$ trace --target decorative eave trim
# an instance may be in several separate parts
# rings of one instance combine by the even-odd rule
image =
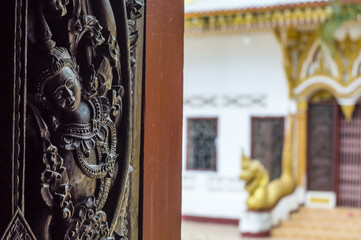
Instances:
[[[285,9],[281,10],[247,13],[240,12],[234,13],[229,13],[222,15],[212,15],[200,17],[185,18],[185,36],[209,35],[209,34],[213,35],[243,32],[252,32],[272,30],[276,28],[293,26],[316,27],[320,24],[326,21],[327,18],[331,16],[332,12],[329,6],[324,7],[308,8]]]
[[[257,13],[269,11],[273,11],[289,9],[302,8],[306,8],[325,7],[329,5],[331,3],[327,0],[323,0],[325,1],[315,2],[311,2],[297,3],[291,4],[293,3],[287,4],[277,5],[261,7],[239,8],[229,9],[223,10],[201,11],[189,11],[185,13],[185,19],[189,18],[200,17],[212,16],[219,15],[225,15],[241,13]],[[361,0],[344,0],[341,2],[346,3],[361,3]],[[196,0],[185,0],[185,5],[190,4]]]
[[[332,10],[328,2],[316,2],[312,3],[306,3],[282,5],[260,8],[236,9],[219,11],[199,12],[189,12],[185,14],[185,36],[219,35],[246,32],[272,31],[276,28],[294,26],[301,26],[305,28],[314,28],[323,23],[332,15]],[[361,0],[347,0],[343,3],[361,3]]]
[[[287,9],[302,8],[323,7],[327,6],[329,2],[325,1],[323,2],[303,3],[278,5],[263,7],[243,8],[239,8],[224,10],[205,11],[186,12],[185,15],[185,19],[189,18],[200,17],[214,16],[221,15],[229,15],[241,13],[257,13],[271,11],[283,10]],[[359,0],[355,0],[352,2],[359,2]]]

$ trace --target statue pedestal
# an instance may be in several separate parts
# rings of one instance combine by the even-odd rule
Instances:
[[[282,220],[286,220],[291,212],[296,211],[299,207],[301,200],[302,189],[297,188],[293,193],[281,199],[276,206],[272,209],[268,211],[247,211],[241,214],[241,218],[239,222],[239,229],[243,237],[266,237],[270,236],[271,229],[279,224]]]
[[[266,237],[270,236],[270,230],[272,226],[272,222],[271,211],[262,212],[260,211],[248,211],[241,214],[241,220],[239,223],[239,228],[243,237]]]

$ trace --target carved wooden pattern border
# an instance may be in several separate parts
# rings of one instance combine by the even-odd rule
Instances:
[[[24,155],[25,147],[25,133],[26,129],[25,125],[26,103],[26,63],[27,31],[26,23],[28,0],[16,0],[15,31],[15,54],[14,58],[15,66],[14,86],[13,99],[14,99],[13,106],[13,140],[12,147],[13,165],[12,167],[13,171],[12,188],[13,186],[12,194],[13,198],[12,209],[13,215],[19,205],[21,211],[24,211],[24,201],[23,196],[24,182],[25,154]]]
[[[10,240],[14,239],[15,240],[19,239],[30,240],[36,240],[36,238],[31,230],[29,225],[26,221],[24,216],[21,210],[19,208],[15,213],[11,221],[2,238],[3,239]]]

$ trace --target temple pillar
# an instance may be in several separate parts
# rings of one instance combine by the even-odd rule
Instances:
[[[299,186],[304,187],[305,187],[306,182],[307,152],[307,110],[308,104],[306,100],[300,100],[302,101],[298,101],[297,108],[297,115],[296,113],[297,121],[297,151],[298,165],[297,182]]]

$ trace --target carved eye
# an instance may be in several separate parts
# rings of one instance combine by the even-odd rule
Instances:
[[[62,98],[63,92],[62,90],[58,90],[55,94],[56,99],[59,100]]]
[[[66,87],[69,88],[73,86],[74,84],[74,80],[70,79],[66,81]]]

